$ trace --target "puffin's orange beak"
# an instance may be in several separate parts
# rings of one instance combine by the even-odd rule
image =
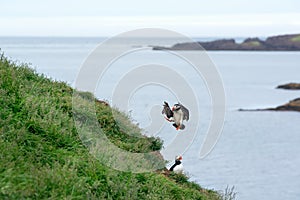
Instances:
[[[180,155],[179,160],[182,160],[182,156],[181,157]]]
[[[172,111],[174,111],[174,105],[172,108]]]

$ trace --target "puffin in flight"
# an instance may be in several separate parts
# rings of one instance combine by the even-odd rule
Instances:
[[[185,127],[184,123],[183,125],[183,120],[189,121],[189,110],[181,104],[179,103],[173,105],[172,109],[170,108],[167,102],[164,102],[162,113],[163,114],[165,114],[165,119],[170,122],[174,122],[173,125],[176,129],[177,130],[181,129],[182,131]]]
[[[174,173],[181,174],[183,173],[183,165],[181,161],[182,160],[182,156],[176,156],[175,158],[175,162],[171,167],[169,170],[169,171],[173,171]]]

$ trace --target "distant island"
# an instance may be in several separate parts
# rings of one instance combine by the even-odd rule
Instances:
[[[153,46],[153,50],[204,50],[211,50],[218,51],[216,50],[237,51],[300,51],[300,34],[291,34],[289,35],[282,35],[269,37],[264,40],[257,38],[249,38],[245,39],[242,43],[238,43],[233,39],[224,39],[216,40],[208,42],[204,42],[198,41],[200,42],[182,43],[177,43],[170,47],[157,46]]]

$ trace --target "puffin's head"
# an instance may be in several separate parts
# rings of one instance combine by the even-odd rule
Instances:
[[[174,104],[173,108],[172,106],[172,111],[176,111],[180,109],[181,108],[180,104]]]
[[[175,160],[177,160],[181,161],[182,160],[182,156],[177,156],[176,155]]]

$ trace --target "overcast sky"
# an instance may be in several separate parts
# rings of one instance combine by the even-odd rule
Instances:
[[[36,0],[0,0],[0,28],[1,26],[0,36],[112,36],[125,31],[140,28],[164,28],[174,30],[189,36],[196,37],[209,36],[207,37],[222,36],[234,37],[241,36],[264,36],[287,33],[300,33],[300,5],[299,0],[230,0],[223,1],[221,0],[187,0],[183,1],[167,0],[150,0],[146,1],[140,0],[75,0],[44,0],[40,1]]]

